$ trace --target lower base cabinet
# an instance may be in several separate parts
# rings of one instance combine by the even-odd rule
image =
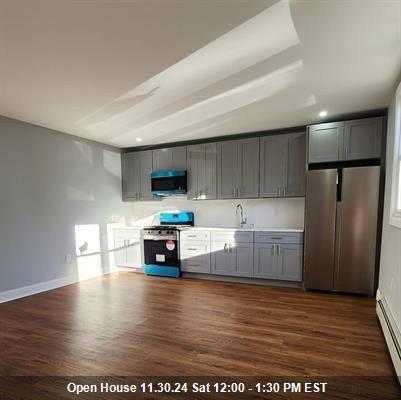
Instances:
[[[135,229],[114,229],[114,247],[115,265],[118,267],[127,267],[138,268],[142,267],[143,263],[142,256],[142,247],[140,235],[140,231]]]
[[[232,276],[251,277],[253,276],[253,243],[218,242],[214,242],[211,246],[211,274]]]
[[[181,269],[183,272],[206,273],[210,274],[210,241],[182,241],[180,247],[181,253],[180,257]]]
[[[254,276],[258,278],[284,280],[302,282],[302,270],[303,246],[300,244],[265,243],[264,243],[255,243],[254,252]]]

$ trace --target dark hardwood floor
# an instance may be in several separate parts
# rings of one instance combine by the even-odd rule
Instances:
[[[140,274],[121,272],[6,303],[0,305],[0,375],[52,375],[191,376],[350,376],[393,377],[394,371],[375,312],[375,300],[363,297],[305,292],[299,289],[282,288],[187,279],[178,280],[155,277],[146,277]]]

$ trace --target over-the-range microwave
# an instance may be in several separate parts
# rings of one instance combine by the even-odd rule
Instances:
[[[187,193],[187,171],[178,171],[168,170],[166,171],[160,171],[151,173],[151,191],[153,196],[168,196]]]

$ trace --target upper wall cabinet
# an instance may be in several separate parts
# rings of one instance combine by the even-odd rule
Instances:
[[[138,152],[126,153],[122,155],[122,186],[123,200],[125,201],[152,200],[151,189],[151,177],[150,175],[152,171],[152,151],[142,151]]]
[[[345,122],[344,141],[345,159],[349,160],[376,158],[380,158],[381,154],[382,128],[383,120],[382,116],[377,118],[374,118],[355,120]]]
[[[260,142],[260,197],[305,196],[305,156],[306,150],[305,146],[306,136],[304,132],[299,133],[261,137]]]
[[[180,147],[176,147],[168,148],[153,150],[153,172],[169,170],[186,170],[186,163],[187,165],[186,157],[186,153],[187,149],[184,145]]]
[[[337,123],[329,123],[314,125],[309,127],[309,163],[336,161],[343,159],[343,150],[344,128],[344,122],[339,122]]]
[[[309,163],[340,161],[376,158],[380,158],[381,154],[381,148],[383,121],[383,117],[376,117],[342,122],[328,123],[309,126]]]
[[[206,143],[208,144],[203,144],[188,146],[187,151],[188,192],[187,197],[192,200],[217,199],[217,148],[216,143]]]
[[[233,198],[251,198],[259,196],[259,138],[253,138],[249,139],[235,140],[217,143],[217,161],[218,183],[218,198],[226,199]]]

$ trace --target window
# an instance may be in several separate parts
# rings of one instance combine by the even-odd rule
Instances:
[[[396,91],[394,123],[394,147],[393,170],[391,193],[390,224],[401,228],[401,82]]]

